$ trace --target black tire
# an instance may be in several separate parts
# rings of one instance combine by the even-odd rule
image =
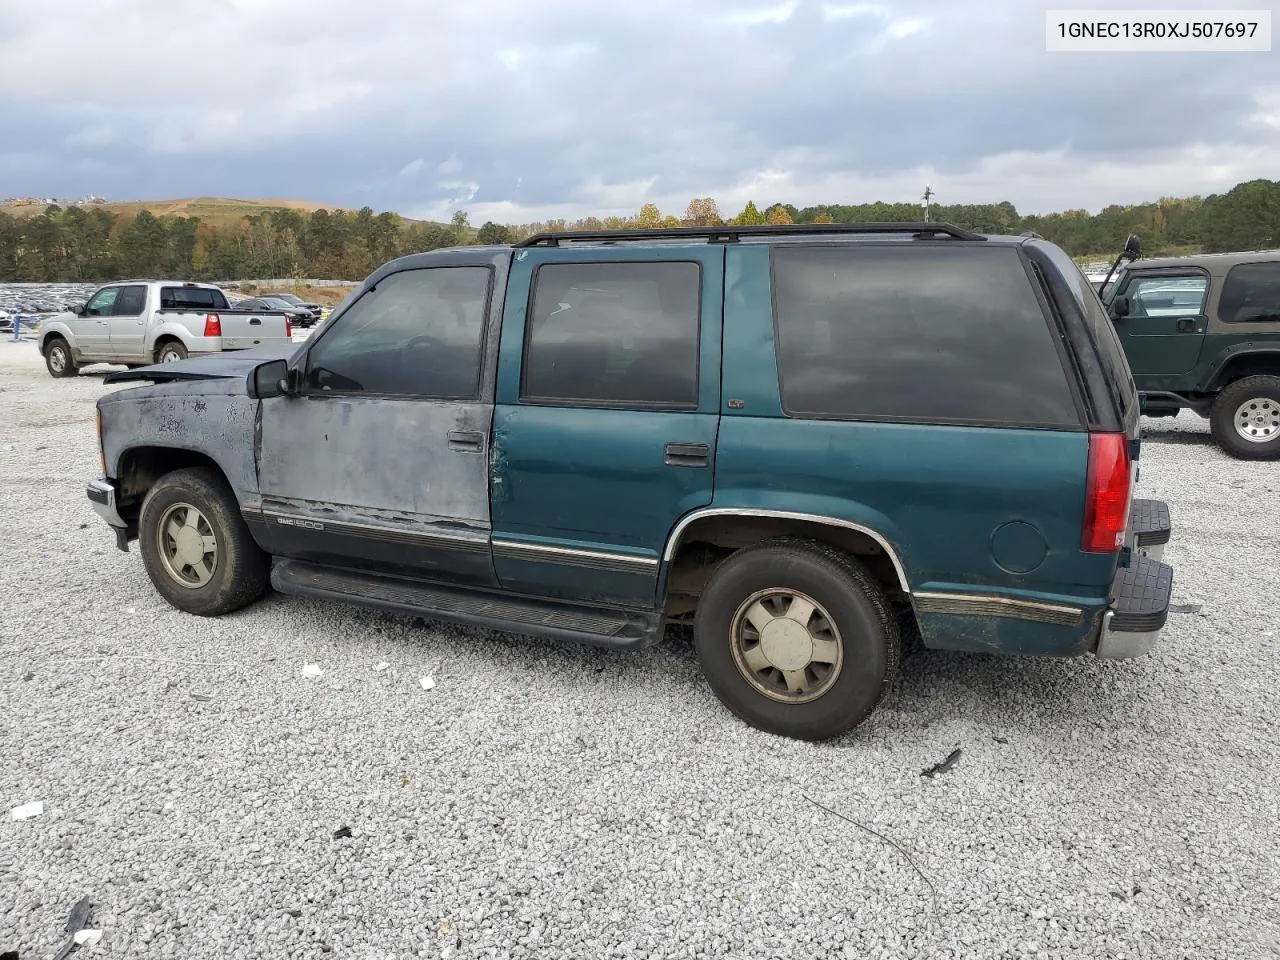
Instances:
[[[706,679],[718,698],[737,716],[753,726],[780,735],[803,740],[826,740],[855,728],[874,711],[895,679],[899,658],[899,626],[880,586],[859,561],[840,551],[817,542],[787,538],[767,541],[733,554],[715,571],[700,599],[695,621],[695,646]],[[762,680],[748,681],[745,666],[739,668],[732,628],[739,609],[759,593],[776,588],[805,595],[820,606],[838,632],[843,659],[828,688],[807,702],[783,702],[760,691]],[[781,683],[782,672],[776,671],[775,682]]]
[[[1256,375],[1243,378],[1230,384],[1215,397],[1210,412],[1211,429],[1216,442],[1223,451],[1235,458],[1245,460],[1280,460],[1280,376],[1268,375]],[[1236,415],[1246,404],[1251,404],[1254,416],[1261,419],[1255,420],[1257,433],[1270,437],[1264,440],[1250,440],[1241,434],[1235,421]]]
[[[146,495],[141,509],[138,543],[148,575],[158,592],[176,609],[202,616],[219,616],[247,606],[265,593],[269,580],[269,556],[258,547],[245,524],[234,496],[224,479],[213,469],[198,467],[176,470],[161,477]],[[216,543],[216,556],[206,582],[195,584],[195,574],[185,575],[182,570],[170,573],[170,562],[166,561],[160,536],[162,521],[167,528],[171,522],[184,520],[183,505],[195,508],[202,517]]]
[[[66,340],[59,336],[53,336],[46,344],[45,351],[46,367],[51,376],[57,378],[70,377],[78,375],[79,367]]]
[[[169,341],[162,344],[156,354],[156,363],[172,362],[175,360],[184,360],[188,358],[188,351],[182,343],[177,341]]]

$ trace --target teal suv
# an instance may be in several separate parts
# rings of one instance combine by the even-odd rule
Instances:
[[[892,683],[907,632],[935,649],[1049,656],[1135,657],[1151,649],[1168,615],[1173,570],[1159,561],[1171,527],[1164,503],[1132,499],[1140,450],[1138,396],[1116,332],[1087,279],[1059,248],[1038,238],[983,236],[934,223],[677,229],[540,234],[514,246],[464,247],[414,255],[382,265],[310,340],[278,353],[258,351],[158,365],[107,377],[146,382],[98,400],[103,472],[87,493],[124,550],[135,539],[154,587],[181,611],[220,615],[252,603],[264,590],[351,602],[408,614],[636,650],[659,641],[667,624],[689,624],[709,688],[744,721],[783,735],[820,740],[849,730],[870,715]]]

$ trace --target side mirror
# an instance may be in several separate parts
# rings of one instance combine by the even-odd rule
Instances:
[[[248,396],[257,399],[263,399],[289,394],[291,390],[287,360],[275,360],[257,365],[249,375],[247,386]]]
[[[1135,234],[1130,234],[1127,239],[1124,246],[1124,256],[1128,259],[1136,259],[1140,257],[1141,251],[1141,243],[1139,237]]]
[[[1130,312],[1130,302],[1128,297],[1118,297],[1112,302],[1111,309],[1111,314],[1114,319],[1118,319],[1128,316]]]
[[[77,316],[84,316],[86,307],[85,303],[78,302],[67,305],[66,309],[73,314]]]

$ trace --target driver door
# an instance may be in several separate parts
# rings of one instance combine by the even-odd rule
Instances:
[[[1129,299],[1129,314],[1114,318],[1116,330],[1121,338],[1138,390],[1179,390],[1184,388],[1183,377],[1197,366],[1208,322],[1205,307],[1209,285],[1208,273],[1194,270],[1131,271],[1117,294]]]
[[[73,317],[69,322],[82,360],[93,358],[107,358],[111,357],[110,338],[111,329],[110,325],[116,301],[121,292],[121,288],[116,286],[102,287],[87,301],[84,315]]]
[[[472,258],[469,262],[395,271],[377,281],[330,327],[314,339],[300,361],[301,394],[263,399],[259,475],[265,538],[272,554],[321,563],[480,586],[494,583],[489,538],[490,525],[487,461],[493,406],[493,377],[485,364],[495,289],[506,279],[492,261]]]

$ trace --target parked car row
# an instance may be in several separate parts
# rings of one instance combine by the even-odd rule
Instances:
[[[289,316],[294,326],[306,328],[313,326],[322,319],[322,306],[314,303],[306,303],[295,295],[283,293],[271,293],[236,302],[237,309],[272,311],[283,311]]]
[[[416,254],[382,265],[306,342],[109,374],[107,382],[143,382],[98,399],[103,471],[86,493],[125,551],[136,540],[152,585],[176,609],[209,617],[250,605],[267,590],[630,650],[658,643],[668,624],[690,624],[705,680],[730,711],[754,725],[787,736],[818,740],[845,732],[868,718],[891,686],[907,634],[931,648],[1045,656],[1139,657],[1153,648],[1168,617],[1174,570],[1161,560],[1173,526],[1165,503],[1134,498],[1141,447],[1138,392],[1118,334],[1087,278],[1060,248],[1038,237],[981,236],[940,223],[690,228],[541,234],[513,246],[464,247]]]

